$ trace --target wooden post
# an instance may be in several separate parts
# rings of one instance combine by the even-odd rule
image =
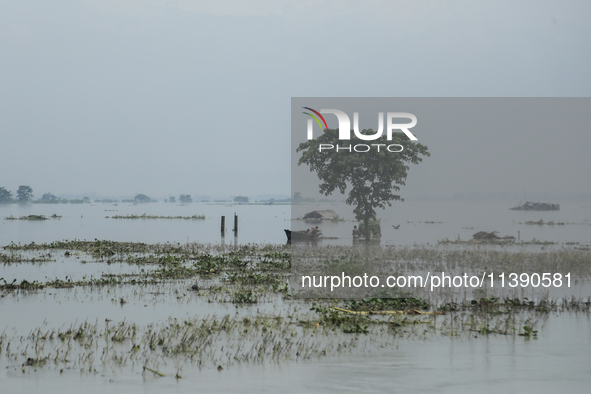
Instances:
[[[235,235],[237,235],[238,231],[238,216],[235,212],[234,217],[234,228],[233,230]]]
[[[223,237],[225,233],[225,216],[221,216],[221,233]]]
[[[518,240],[520,240],[520,231],[518,231]]]

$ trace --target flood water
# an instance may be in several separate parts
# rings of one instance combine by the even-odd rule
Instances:
[[[0,377],[5,392],[40,392],[51,393],[79,391],[82,387],[85,393],[98,393],[113,389],[133,393],[159,392],[274,393],[280,392],[357,393],[409,392],[426,393],[434,392],[465,393],[554,393],[559,392],[588,393],[591,371],[591,322],[588,316],[579,316],[572,314],[549,320],[544,329],[545,333],[536,340],[525,340],[520,337],[493,336],[463,339],[445,337],[420,340],[399,340],[390,347],[372,353],[349,357],[316,360],[282,365],[241,365],[221,371],[211,368],[196,370],[185,368],[182,379],[145,377],[135,374],[86,375],[73,373],[56,377],[55,371],[41,371],[25,376],[16,374]]]
[[[231,243],[235,241],[232,231],[234,224],[234,213],[239,217],[239,236],[236,241],[242,243],[285,243],[286,237],[283,228],[290,228],[290,205],[241,205],[196,203],[181,205],[162,203],[135,204],[131,203],[105,204],[92,204],[78,204],[0,205],[0,217],[38,215],[50,216],[55,214],[63,218],[43,221],[2,221],[0,231],[0,244],[4,245],[11,242],[27,243],[32,242],[40,243],[66,239],[92,240],[99,239],[118,241],[155,243],[173,242]],[[205,215],[206,220],[158,219],[106,219],[107,216],[143,215],[144,214],[162,216],[182,216]],[[226,233],[224,238],[221,237],[221,215],[226,217]]]
[[[394,338],[382,337],[375,344],[359,335],[364,345],[345,353],[299,361],[236,364],[219,371],[214,364],[198,368],[190,364],[182,368],[182,379],[174,379],[175,366],[173,361],[161,366],[167,377],[142,374],[141,366],[106,367],[93,373],[70,370],[61,373],[52,366],[21,372],[20,363],[8,360],[0,352],[0,392],[102,392],[112,390],[134,393],[157,392],[386,392],[495,392],[587,392],[591,386],[591,318],[588,313],[566,311],[539,316],[538,334],[536,338],[478,333],[456,336],[430,334]],[[334,209],[345,221],[318,223],[327,239],[318,242],[330,245],[353,245],[351,230],[354,224],[351,207],[335,203],[292,206],[288,205],[242,205],[195,203],[184,205],[157,203],[136,205],[128,203],[94,204],[73,205],[0,205],[0,217],[56,214],[63,217],[44,221],[0,220],[0,245],[51,242],[61,240],[105,240],[154,243],[286,244],[284,229],[304,229],[318,224],[297,220],[306,212],[318,209]],[[13,336],[28,335],[35,327],[56,328],[89,322],[104,326],[106,321],[135,323],[143,327],[153,324],[163,324],[171,319],[227,315],[245,317],[259,314],[286,315],[293,308],[310,308],[299,301],[270,296],[257,304],[240,307],[201,297],[188,291],[186,283],[172,281],[166,284],[130,287],[110,286],[96,288],[44,289],[26,294],[0,293],[0,332]],[[510,211],[507,203],[405,202],[396,204],[382,215],[382,245],[436,245],[438,240],[469,240],[477,231],[497,231],[500,236],[510,235],[525,241],[555,241],[554,248],[587,247],[591,244],[591,203],[563,203],[559,212]],[[68,276],[74,280],[105,273],[132,274],[149,267],[91,262],[84,254],[67,258],[56,251],[48,263],[22,263],[0,266],[0,278],[41,281]],[[205,215],[205,220],[158,219],[110,219],[114,215],[180,216]],[[560,290],[560,297],[590,298],[589,285]],[[234,213],[239,217],[239,230],[236,238],[232,232]],[[220,236],[220,218],[226,216],[226,235]],[[523,223],[541,220],[560,224],[528,225]],[[545,245],[533,245],[531,250],[544,251]]]
[[[298,205],[249,205],[197,203],[182,205],[163,203],[136,204],[128,203],[108,204],[76,204],[0,205],[0,219],[11,216],[44,215],[48,217],[55,214],[63,218],[44,221],[0,221],[0,245],[35,242],[40,243],[66,239],[92,240],[97,239],[134,242],[149,242],[252,243],[286,243],[285,229],[299,230],[318,225],[322,229],[324,236],[338,239],[324,239],[323,244],[351,245],[353,240],[351,234],[355,222],[352,208],[342,203],[314,203]],[[459,237],[468,241],[478,231],[497,231],[499,236],[513,236],[522,240],[591,243],[591,202],[563,203],[559,211],[518,211],[508,210],[513,204],[503,203],[417,202],[401,202],[386,210],[377,210],[381,223],[383,244],[432,244],[444,239],[455,240]],[[293,219],[302,218],[307,211],[332,209],[345,221],[319,223]],[[138,219],[109,219],[105,217],[143,214],[162,216],[179,216],[206,215],[206,220]],[[237,238],[233,234],[234,215],[238,215],[239,229]],[[542,225],[527,225],[522,223],[540,221],[566,224]],[[226,235],[221,237],[221,216],[225,216]],[[400,225],[398,230],[392,228]]]

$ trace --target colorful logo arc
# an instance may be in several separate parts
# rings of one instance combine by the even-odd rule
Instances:
[[[326,122],[323,116],[317,111],[311,108],[307,107],[303,107],[303,108],[313,112],[321,118],[324,124],[325,128],[324,130],[328,130],[328,127]],[[305,114],[311,117],[316,120],[316,121],[319,125],[321,130],[322,130],[322,125],[317,117],[307,112],[302,112]]]

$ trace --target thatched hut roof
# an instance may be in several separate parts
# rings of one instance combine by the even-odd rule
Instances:
[[[330,220],[334,220],[338,218],[338,214],[332,210],[315,210],[317,211],[312,211],[306,214],[303,218],[304,219],[311,219]]]

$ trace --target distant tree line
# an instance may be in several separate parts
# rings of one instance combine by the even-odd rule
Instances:
[[[3,187],[0,187],[0,203],[7,203],[12,202],[12,192]]]
[[[184,203],[192,203],[193,201],[191,195],[187,194],[181,194],[178,199],[179,202]],[[178,202],[177,201],[176,197],[172,196],[167,199],[165,199],[165,202],[174,203]]]
[[[33,190],[30,186],[20,185],[16,193],[16,199],[12,199],[12,192],[3,187],[0,187],[0,203],[10,203],[15,202],[26,203],[32,200],[33,196]]]
[[[186,194],[183,194],[179,196],[179,201],[182,203],[191,203],[193,201],[190,195]]]
[[[150,198],[150,197],[144,194],[137,194],[134,198],[134,202],[141,203],[145,203],[154,201]]]
[[[140,203],[153,202],[157,202],[157,200],[153,199],[148,196],[144,194],[137,194],[134,199],[133,202]],[[179,197],[179,202],[184,203],[189,203],[193,202],[191,195],[187,194],[181,194]],[[171,203],[176,203],[176,197],[173,196],[166,199],[163,201]],[[127,200],[123,200],[123,202],[127,202]]]
[[[249,198],[245,196],[237,196],[234,198],[234,202],[239,203],[247,203],[249,202]]]
[[[84,197],[81,199],[73,199],[69,200],[60,198],[51,193],[44,193],[41,198],[37,200],[33,200],[34,195],[32,187],[25,185],[21,185],[16,192],[16,198],[13,198],[13,193],[4,187],[0,187],[0,204],[13,203],[27,203],[32,202],[32,203],[55,204],[78,203],[90,203],[90,197]]]
[[[13,196],[13,192],[4,187],[0,187],[0,204],[15,203],[56,204],[79,203],[91,203],[90,197],[84,197],[81,199],[65,199],[57,196],[49,192],[42,194],[41,198],[37,200],[33,200],[33,189],[29,186],[25,185],[21,185],[16,192],[16,196]],[[157,200],[152,198],[145,194],[135,194],[134,199],[124,199],[120,202],[136,203],[140,203],[157,202]],[[178,198],[179,202],[184,204],[193,202],[192,196],[188,194],[181,194]],[[249,203],[249,198],[245,196],[237,196],[232,200],[237,203]],[[118,203],[120,200],[106,199],[95,199],[94,203]],[[177,203],[177,198],[172,196],[163,201],[170,203]],[[200,198],[208,197],[202,200],[202,202],[209,202],[209,196],[200,196]],[[228,202],[228,200],[214,200],[214,202]],[[278,201],[290,201],[290,199],[276,201]]]

